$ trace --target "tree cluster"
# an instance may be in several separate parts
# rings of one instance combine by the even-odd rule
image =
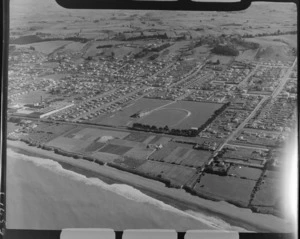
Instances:
[[[233,56],[237,56],[239,55],[239,51],[232,46],[226,45],[218,45],[214,47],[211,51],[212,53],[220,55]]]
[[[269,33],[263,33],[253,34],[245,33],[243,36],[243,38],[252,38],[256,37],[269,36],[284,35],[289,34],[297,34],[297,31],[290,31],[282,32],[279,30],[275,31],[277,32]]]

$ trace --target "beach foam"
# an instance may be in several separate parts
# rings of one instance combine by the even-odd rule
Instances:
[[[67,227],[108,227],[118,230],[122,230],[130,228],[174,228],[178,230],[199,229],[216,229],[215,224],[202,218],[180,210],[156,199],[150,197],[144,194],[140,191],[130,186],[122,184],[115,184],[109,185],[97,178],[87,178],[83,175],[67,170],[63,169],[59,163],[49,159],[42,159],[19,154],[11,150],[8,150],[8,185],[7,194],[8,200],[7,216],[8,228],[54,229],[59,229]]]

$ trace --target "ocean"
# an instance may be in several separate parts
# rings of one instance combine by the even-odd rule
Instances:
[[[12,229],[49,229],[58,230],[64,228],[92,227],[103,228],[111,228],[115,230],[136,229],[175,229],[178,231],[185,231],[190,229],[235,230],[229,224],[218,218],[202,214],[198,212],[180,210],[161,201],[147,195],[129,185],[123,184],[109,184],[97,178],[88,178],[85,176],[63,168],[59,163],[52,160],[29,156],[17,153],[8,148],[7,171],[7,228]]]

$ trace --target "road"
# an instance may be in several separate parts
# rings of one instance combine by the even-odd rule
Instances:
[[[256,66],[258,66],[270,68],[278,67],[283,68],[289,68],[289,66],[274,65],[273,66],[271,65],[266,65],[257,63]]]
[[[175,64],[175,60],[174,62],[166,66],[157,72],[147,78],[146,80],[148,80],[156,76],[166,70],[173,66]]]
[[[114,75],[113,74],[118,72],[122,69],[126,67],[126,66],[130,64],[128,63],[125,64],[119,68],[115,70],[110,74]]]
[[[145,87],[141,88],[138,88],[135,90],[121,97],[117,98],[116,99],[109,102],[100,106],[95,109],[91,109],[91,110],[85,113],[84,113],[77,117],[71,120],[74,121],[75,121],[81,118],[89,115],[95,112],[106,108],[112,105],[113,104],[123,100],[124,99],[130,97],[135,94],[139,92],[145,88]],[[84,103],[86,103],[85,101]]]
[[[233,139],[233,138],[240,130],[244,128],[244,127],[248,122],[255,114],[260,107],[269,97],[270,96],[263,96],[263,98],[260,102],[246,119],[235,129],[229,137],[225,140],[223,144],[221,144],[215,152],[217,152],[221,150],[229,141]],[[297,58],[296,58],[293,64],[287,71],[281,80],[279,84],[275,90],[273,92],[270,97],[271,97],[274,99],[281,91],[289,78],[290,75],[297,61]],[[249,76],[251,73],[247,76],[249,77]]]
[[[259,67],[257,64],[254,69],[246,76],[244,80],[241,81],[238,85],[238,87],[242,87],[247,81],[250,77],[254,75],[254,74],[257,70]]]
[[[95,112],[106,108],[113,104],[123,100],[124,99],[133,95],[144,89],[145,87],[137,89],[136,90],[125,95],[110,102],[99,107],[95,109],[90,110],[90,111],[83,114],[73,119],[72,121],[75,121],[81,118],[89,115]],[[176,63],[174,62],[173,62],[151,76],[147,78],[147,80],[152,78],[157,75],[171,67]],[[139,98],[145,97],[144,96],[149,94],[150,92],[148,91],[140,97]],[[126,66],[126,63],[125,65],[118,69],[117,71],[118,71],[122,68]],[[102,95],[98,97],[102,97],[104,95]],[[85,103],[87,102],[83,102],[83,104]]]
[[[273,91],[272,96],[271,94],[272,99],[276,98],[281,91],[288,80],[291,73],[297,61],[297,56],[296,59],[294,61],[293,65],[290,67],[282,78],[279,84],[275,90]]]
[[[230,144],[225,144],[224,146],[226,145],[234,147],[239,147],[251,149],[256,150],[268,150],[268,148],[266,147],[261,147],[246,145],[240,145],[232,143]]]
[[[241,130],[256,113],[257,111],[260,107],[268,98],[268,96],[264,96],[263,98],[255,108],[245,120],[239,125],[221,145],[217,148],[215,152],[217,152],[221,150],[228,142],[232,140],[235,135]]]
[[[189,74],[181,80],[177,82],[176,82],[169,86],[171,89],[171,87],[175,87],[179,84],[180,84],[190,78],[191,78],[197,74],[202,69],[205,64],[202,64],[198,66],[195,72],[192,71],[194,71],[194,67],[190,72],[186,73]],[[191,73],[192,72],[194,73]]]

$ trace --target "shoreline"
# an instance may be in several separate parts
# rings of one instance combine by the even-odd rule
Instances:
[[[234,227],[244,228],[249,231],[266,232],[292,232],[293,225],[289,224],[283,219],[270,215],[254,213],[249,209],[240,208],[225,202],[212,201],[188,194],[188,193],[181,189],[168,188],[163,183],[126,172],[107,166],[101,166],[95,163],[59,155],[51,151],[47,151],[36,147],[30,146],[23,142],[7,140],[8,149],[9,148],[18,153],[30,156],[50,159],[59,163],[63,168],[86,176],[87,177],[95,177],[109,184],[127,184],[139,190],[149,196],[164,202],[181,210],[186,211],[190,211],[202,213],[206,216],[219,218]]]

